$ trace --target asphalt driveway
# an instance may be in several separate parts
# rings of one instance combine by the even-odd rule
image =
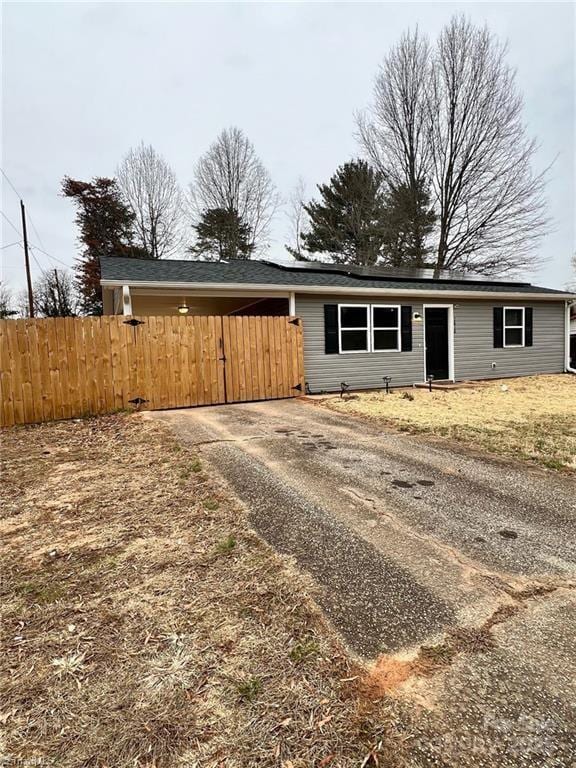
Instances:
[[[395,434],[311,404],[292,400],[159,412],[152,416],[166,421],[218,471],[248,508],[253,525],[263,537],[313,577],[319,588],[319,603],[350,649],[365,659],[398,660],[413,658],[422,647],[437,647],[456,628],[489,627],[495,646],[482,652],[459,654],[437,674],[409,679],[394,696],[401,722],[409,718],[415,765],[463,765],[462,754],[468,754],[466,765],[563,766],[574,764],[576,685],[569,671],[574,665],[576,557],[574,533],[576,516],[575,477],[474,456],[415,437]]]

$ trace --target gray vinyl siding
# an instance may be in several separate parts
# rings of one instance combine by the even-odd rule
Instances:
[[[324,304],[388,304],[411,305],[414,311],[421,311],[422,305],[405,299],[400,302],[396,300],[379,296],[370,297],[296,294],[296,313],[303,319],[304,356],[305,378],[313,392],[339,390],[341,381],[349,383],[352,388],[377,388],[383,386],[382,376],[392,376],[392,386],[409,386],[418,381],[423,381],[423,348],[422,323],[413,323],[413,347],[411,352],[401,352],[391,351],[367,353],[324,354]]]
[[[436,301],[427,298],[425,304],[454,304],[454,364],[456,380],[479,379],[562,372],[564,368],[564,302],[527,302],[472,300],[453,301],[441,297]],[[296,313],[303,319],[305,378],[313,392],[339,390],[343,380],[353,388],[379,388],[383,386],[383,376],[392,376],[392,386],[408,386],[424,380],[424,323],[412,322],[413,344],[411,352],[390,352],[334,354],[326,355],[324,351],[324,304],[389,304],[410,305],[413,312],[424,313],[422,299],[402,297],[402,301],[383,296],[360,297],[356,296],[296,294]],[[493,348],[493,310],[495,306],[533,306],[533,346],[521,348]]]
[[[478,379],[528,375],[543,373],[558,373],[564,371],[565,317],[565,306],[563,302],[501,302],[467,301],[454,304],[455,332],[454,336],[456,379]],[[493,306],[521,307],[530,305],[533,309],[533,347],[493,348]]]

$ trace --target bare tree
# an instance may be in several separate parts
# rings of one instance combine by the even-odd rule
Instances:
[[[79,300],[74,288],[73,280],[69,273],[64,270],[55,269],[43,271],[34,283],[34,306],[36,314],[43,317],[72,317],[79,314]]]
[[[250,229],[250,245],[255,253],[260,253],[268,247],[269,226],[278,205],[278,196],[274,185],[268,172],[258,157],[252,144],[240,129],[234,127],[224,130],[197,163],[194,172],[194,180],[190,187],[193,216],[197,224],[206,210],[221,209],[236,212],[240,218]]]
[[[572,279],[567,283],[567,289],[576,291],[576,250],[572,255],[571,259],[572,273]]]
[[[26,289],[19,291],[16,295],[15,299],[16,313],[19,318],[30,318],[30,310],[28,293]]]
[[[308,214],[305,209],[306,185],[303,178],[299,177],[295,187],[289,197],[287,202],[286,217],[288,221],[288,236],[290,243],[285,245],[286,250],[292,255],[294,259],[301,261],[310,260],[303,247],[302,236],[308,232],[310,227]]]
[[[138,147],[129,151],[117,169],[118,184],[125,202],[134,216],[134,228],[138,242],[148,253],[151,258],[169,257],[179,252],[183,245],[183,222],[184,200],[182,191],[177,181],[175,173],[162,156],[158,154],[152,146],[141,143]]]
[[[416,250],[423,254],[427,251],[427,228],[422,226],[421,197],[429,182],[430,151],[428,141],[426,88],[430,75],[430,50],[428,40],[416,29],[414,33],[406,32],[392,49],[384,61],[375,79],[373,104],[367,111],[357,116],[359,138],[368,158],[379,171],[389,187],[389,195],[400,189],[405,191],[406,223],[411,224],[409,236]]]
[[[488,273],[506,273],[533,264],[534,247],[547,229],[544,194],[544,175],[532,173],[531,162],[537,147],[535,141],[526,137],[522,117],[523,100],[515,84],[515,74],[505,61],[506,46],[499,43],[486,27],[478,29],[463,17],[455,18],[441,33],[435,57],[428,104],[433,187],[439,206],[439,234],[437,266],[443,268],[457,265]]]
[[[479,28],[463,17],[454,17],[442,31],[433,50],[416,35],[406,36],[385,61],[382,72],[394,85],[377,82],[374,107],[359,123],[360,138],[369,157],[384,167],[390,176],[408,175],[413,166],[430,181],[438,224],[435,236],[436,269],[456,268],[488,274],[505,274],[534,266],[536,245],[549,228],[544,199],[545,173],[535,174],[531,166],[536,149],[535,141],[526,136],[522,120],[522,98],[515,83],[515,73],[506,63],[506,48],[485,28]]]
[[[0,284],[0,319],[6,319],[18,314],[18,311],[14,307],[14,300],[11,290],[4,284]]]
[[[428,179],[430,153],[428,143],[426,91],[430,73],[430,50],[428,41],[416,31],[405,33],[383,62],[375,79],[373,98],[373,105],[357,116],[359,138],[368,157],[384,177],[396,186],[405,185],[409,188],[416,188],[425,184]]]

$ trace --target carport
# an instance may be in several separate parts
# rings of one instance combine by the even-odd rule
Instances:
[[[294,313],[290,308],[290,293],[270,292],[266,294],[252,291],[201,291],[189,289],[157,289],[127,285],[121,286],[103,287],[104,314],[119,314],[140,316],[193,315],[205,316],[214,315],[275,316],[287,316]]]

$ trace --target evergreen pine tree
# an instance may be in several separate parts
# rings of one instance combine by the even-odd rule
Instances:
[[[419,184],[414,191],[406,183],[395,186],[391,185],[385,195],[385,208],[384,212],[385,230],[383,249],[383,257],[386,264],[397,267],[403,266],[420,267],[425,266],[430,249],[428,240],[434,228],[437,217],[431,205],[429,192],[424,184]]]
[[[209,260],[219,260],[250,259],[255,247],[251,237],[250,226],[243,221],[235,209],[215,208],[204,211],[198,224],[194,225],[197,235],[196,244],[189,249],[193,255]]]
[[[303,206],[310,220],[310,230],[301,236],[305,249],[312,253],[327,254],[334,262],[346,264],[358,264],[366,266],[376,264],[381,258],[385,232],[385,223],[383,218],[384,204],[381,174],[362,160],[353,160],[339,167],[328,184],[318,185],[321,199]]]

